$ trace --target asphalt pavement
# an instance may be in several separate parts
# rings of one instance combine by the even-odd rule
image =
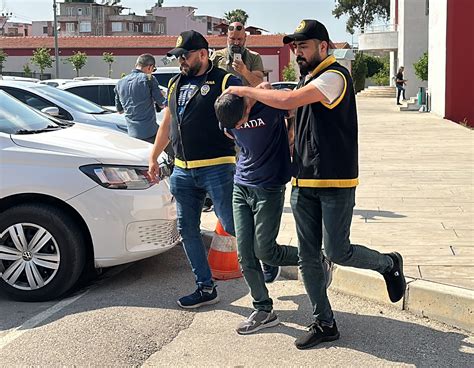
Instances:
[[[341,334],[339,341],[306,351],[298,351],[292,342],[311,321],[311,310],[302,285],[298,280],[280,280],[269,286],[282,325],[252,336],[238,336],[234,330],[236,324],[252,312],[250,300],[243,278],[217,283],[222,301],[214,306],[206,307],[198,312],[181,310],[175,302],[178,297],[193,290],[193,277],[181,247],[176,247],[169,252],[131,265],[109,269],[94,282],[62,300],[45,303],[17,303],[0,294],[0,366],[103,366],[244,367],[262,366],[277,367],[300,366],[343,367],[352,366],[383,367],[388,366],[469,367],[473,364],[474,340],[469,333],[383,305],[333,292],[330,295]]]

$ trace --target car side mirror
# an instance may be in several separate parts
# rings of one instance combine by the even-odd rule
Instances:
[[[48,107],[41,109],[41,113],[42,112],[54,117],[58,117],[60,115],[59,112],[59,108],[55,107]]]

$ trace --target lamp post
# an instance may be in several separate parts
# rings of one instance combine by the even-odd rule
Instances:
[[[58,39],[57,18],[57,10],[56,0],[53,0],[53,5],[54,23],[54,27],[53,31],[54,33],[54,38],[55,58],[55,78],[59,78],[59,60]]]

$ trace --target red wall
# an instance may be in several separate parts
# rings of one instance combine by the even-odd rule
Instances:
[[[447,44],[446,67],[446,108],[445,117],[456,122],[467,122],[469,126],[474,126],[474,58],[473,35],[472,16],[474,13],[474,0],[448,0],[447,17]]]

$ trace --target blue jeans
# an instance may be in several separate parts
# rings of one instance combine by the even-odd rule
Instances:
[[[404,95],[402,96],[404,100],[406,99],[405,94],[405,88],[403,86],[397,85],[396,84],[397,92],[397,103],[399,103],[401,95]]]
[[[315,319],[329,323],[334,319],[332,310],[327,296],[325,278],[321,261],[321,246],[324,238],[324,250],[327,258],[334,263],[346,266],[373,270],[383,273],[393,267],[393,262],[390,257],[360,245],[351,244],[349,237],[355,199],[355,188],[310,188],[294,187],[291,196],[291,206],[295,218],[297,234],[299,242],[299,264],[304,284],[313,308],[313,315]]]
[[[213,286],[212,274],[207,260],[207,256],[200,230],[200,217],[206,193],[210,196],[213,202],[215,212],[226,232],[235,235],[232,210],[232,201],[233,179],[236,165],[230,164],[219,165],[192,169],[183,169],[176,166],[170,178],[171,192],[177,203],[178,229],[182,238],[185,251],[193,271],[198,286],[207,288]]]

